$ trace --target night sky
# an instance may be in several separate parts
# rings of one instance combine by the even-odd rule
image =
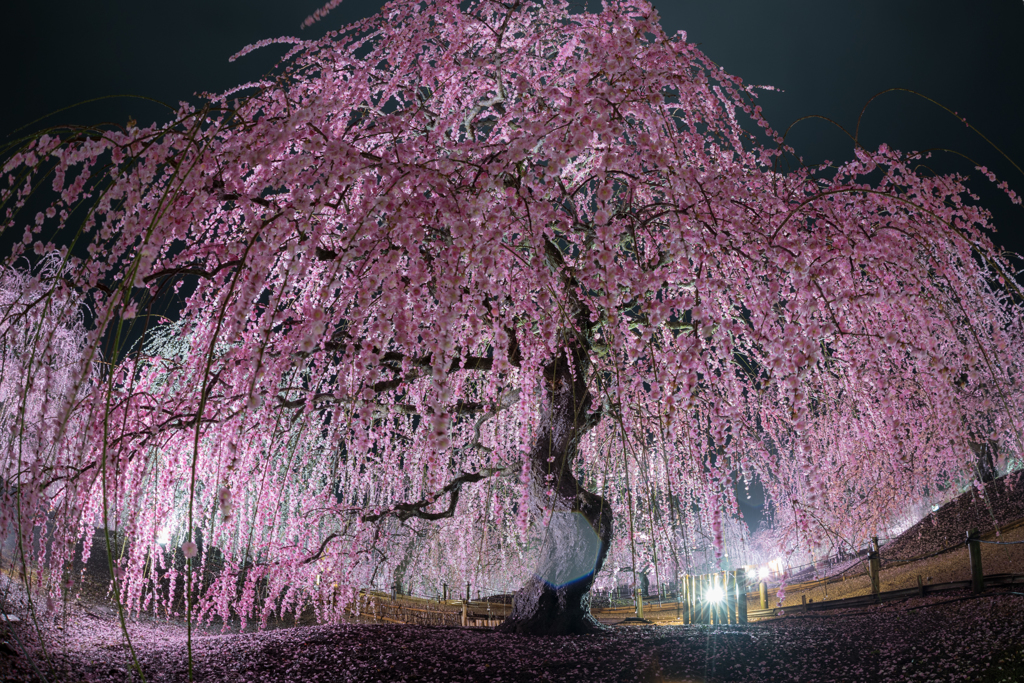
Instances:
[[[958,112],[1024,168],[1024,1],[992,0],[971,3],[946,0],[728,0],[678,1],[655,3],[669,34],[681,29],[714,60],[749,83],[774,85],[786,92],[761,94],[760,102],[770,123],[782,130],[799,117],[817,113],[832,118],[852,132],[864,104],[876,93],[892,86],[916,90]],[[381,3],[347,0],[312,30],[298,31],[301,21],[322,3],[313,0],[282,2],[227,0],[185,0],[173,3],[55,1],[47,3],[7,3],[0,27],[0,49],[6,85],[0,90],[0,138],[46,114],[91,98],[112,95],[140,95],[174,105],[200,91],[218,91],[255,78],[268,71],[284,49],[274,46],[229,64],[228,57],[252,41],[284,35],[314,36],[375,12]],[[898,149],[951,148],[989,167],[1024,195],[1024,176],[991,147],[943,110],[907,93],[889,93],[867,109],[861,129],[861,143],[872,149],[883,141]],[[998,244],[1024,252],[1024,208],[1013,206],[974,171],[971,162],[943,153],[931,165],[937,170],[974,174],[974,186],[995,215]],[[797,124],[787,141],[809,162],[848,159],[853,145],[841,131],[818,119]],[[123,123],[131,116],[144,123],[167,116],[160,106],[137,99],[115,99],[80,107],[50,118],[46,122]],[[747,518],[760,516],[756,506],[746,508]]]
[[[873,94],[890,87],[912,88],[958,111],[1024,168],[1024,1],[994,0],[970,3],[945,0],[764,0],[665,1],[656,4],[668,32],[683,29],[711,58],[749,83],[776,85],[786,92],[762,94],[760,101],[770,122],[782,130],[801,115],[822,114],[853,130],[862,107]],[[109,95],[139,95],[175,104],[198,91],[222,90],[266,73],[284,48],[270,47],[229,64],[228,57],[250,42],[282,35],[314,36],[375,11],[381,3],[346,0],[327,19],[308,31],[299,32],[299,23],[321,3],[317,0],[282,2],[227,0],[184,0],[174,3],[54,1],[47,3],[7,3],[0,27],[0,49],[6,84],[0,92],[0,137],[52,111],[87,99]],[[861,140],[870,148],[883,141],[899,149],[952,148],[995,170],[1021,193],[1024,177],[983,141],[937,107],[906,93],[891,93],[872,104],[865,115]],[[848,159],[853,145],[842,133],[820,120],[799,123],[788,140],[807,161]],[[137,100],[107,100],[50,119],[82,123],[123,122],[131,115],[142,123],[164,116],[159,106]],[[1024,212],[1004,200],[988,202],[1000,222],[1002,243],[1024,250],[1019,226]],[[971,163],[946,156],[941,170],[971,171]]]
[[[682,29],[714,60],[749,83],[774,85],[785,92],[764,92],[759,98],[769,122],[782,131],[799,117],[819,113],[853,131],[862,108],[874,94],[892,86],[916,90],[958,112],[1024,168],[1024,1],[992,0],[970,3],[939,0],[778,0],[771,2],[749,0],[675,1],[655,4],[669,33]],[[0,26],[0,52],[7,85],[0,90],[0,138],[47,114],[91,98],[113,95],[139,95],[175,105],[199,92],[222,90],[257,77],[268,71],[285,49],[274,45],[230,64],[227,58],[252,41],[284,35],[321,36],[324,32],[375,12],[381,3],[347,0],[312,30],[299,32],[300,22],[321,4],[318,0],[279,2],[228,0],[185,0],[174,3],[135,3],[119,0],[97,3],[57,0],[49,3],[9,3]],[[900,150],[951,148],[989,167],[1024,195],[1024,177],[999,153],[941,109],[910,94],[900,92],[883,95],[866,110],[860,140],[871,149],[883,141]],[[936,170],[973,173],[985,204],[993,210],[1000,232],[996,241],[1016,251],[1024,251],[1023,208],[1012,206],[973,171],[971,162],[942,153],[932,164]],[[840,131],[820,119],[798,123],[787,140],[807,162],[849,159],[853,143]],[[167,116],[161,106],[137,99],[115,99],[84,106],[46,120],[79,123],[124,122],[131,116],[144,123]]]

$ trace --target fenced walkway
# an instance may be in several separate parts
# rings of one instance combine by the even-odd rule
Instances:
[[[662,624],[741,624],[751,620],[769,619],[826,610],[858,608],[890,601],[967,589],[979,593],[989,588],[1024,586],[1024,574],[1010,573],[982,574],[982,547],[1022,545],[1024,541],[1001,541],[974,533],[970,539],[933,553],[883,565],[876,546],[860,559],[833,576],[784,585],[790,596],[800,595],[800,603],[769,607],[769,582],[759,582],[739,570],[681,577],[674,591],[653,597],[633,596],[632,604],[616,607],[609,596],[600,596],[613,605],[592,607],[591,612],[601,623],[612,624],[637,621]],[[415,596],[364,590],[349,611],[359,621],[448,627],[496,627],[507,617],[512,608],[508,595],[475,600],[452,600],[445,597]],[[957,562],[964,562],[972,578],[968,580],[928,583],[918,574],[916,586],[886,591],[881,590],[881,572],[898,568],[964,549],[969,549],[968,557],[950,557]],[[837,589],[837,584],[857,590],[859,594],[849,595],[849,590],[836,590],[845,597],[827,600],[829,585]],[[1024,527],[1024,519],[1002,528],[1002,533]],[[807,594],[820,589],[826,599],[808,600]],[[772,590],[780,584],[772,581]],[[826,560],[824,564],[839,565]]]
[[[950,591],[969,589],[978,594],[990,588],[1024,586],[1024,574],[1003,572],[983,574],[983,549],[997,546],[1024,548],[1024,540],[1010,541],[995,539],[994,534],[986,534],[987,538],[972,530],[965,541],[939,551],[897,562],[882,564],[877,550],[870,550],[864,560],[866,566],[854,575],[848,568],[835,577],[785,584],[790,603],[795,597],[799,602],[782,606],[770,606],[768,582],[747,582],[740,572],[735,581],[744,587],[744,598],[733,605],[729,603],[733,596],[732,584],[727,591],[714,590],[715,574],[683,578],[681,594],[672,600],[644,601],[643,614],[645,620],[658,623],[743,623],[741,604],[747,603],[746,619],[756,620],[823,610],[856,608],[891,601]],[[916,585],[885,591],[881,590],[883,571],[898,570],[904,573],[914,570],[912,563],[940,557],[947,567],[952,563],[961,563],[960,575],[969,575],[970,579],[928,583],[922,575],[910,576],[911,583],[916,577]],[[617,623],[638,612],[635,607],[593,609],[594,615],[607,623]],[[808,595],[817,592],[826,596],[829,584],[843,597],[839,599],[808,599]],[[1002,539],[1021,534],[1007,534],[1008,531],[1024,528],[1023,521],[1002,528]],[[1014,566],[1024,568],[1019,551]],[[717,578],[718,586],[725,586],[723,579]],[[999,567],[1008,564],[1004,561],[994,563]]]

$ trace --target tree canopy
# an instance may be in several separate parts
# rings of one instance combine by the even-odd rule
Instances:
[[[579,578],[533,569],[558,549],[543,538],[555,515],[581,511],[601,542],[585,575],[606,561],[635,569],[658,553],[667,578],[697,565],[691,549],[708,543],[720,558],[741,482],[760,481],[770,498],[779,549],[850,547],[891,521],[913,496],[974,476],[971,443],[994,439],[1020,448],[1020,292],[1008,259],[991,244],[989,214],[972,200],[962,176],[931,174],[924,154],[854,145],[852,162],[782,169],[789,150],[756,105],[757,88],[722,70],[681,34],[666,36],[651,5],[639,0],[608,1],[599,14],[575,13],[562,2],[396,0],[376,16],[315,41],[297,40],[274,75],[180,109],[168,125],[49,130],[7,153],[3,178],[4,235],[20,237],[8,264],[58,251],[61,263],[4,286],[1,333],[18,362],[4,365],[3,524],[54,570],[51,591],[73,590],[72,542],[101,523],[130,539],[114,570],[120,593],[132,607],[168,609],[184,589],[200,616],[261,616],[313,604],[322,618],[336,618],[357,589],[415,576],[424,586],[469,581],[488,589],[535,571],[553,585]],[[49,514],[57,544],[29,547]],[[57,330],[78,330],[73,352],[50,343]],[[176,293],[184,300],[168,322],[151,324]],[[216,569],[216,579],[204,584],[192,564]],[[185,543],[186,568],[168,552]],[[46,187],[56,199],[34,214]]]

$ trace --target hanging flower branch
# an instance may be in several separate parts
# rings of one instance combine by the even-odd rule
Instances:
[[[440,582],[508,585],[572,552],[558,545],[582,514],[596,538],[588,582],[610,556],[617,568],[657,561],[676,574],[696,566],[695,547],[707,547],[715,562],[729,552],[739,483],[759,479],[769,494],[779,543],[792,548],[855,543],[898,514],[906,498],[971,475],[970,441],[994,438],[1020,450],[1020,295],[1008,261],[991,245],[989,213],[969,201],[964,177],[917,174],[918,154],[857,148],[852,163],[779,174],[772,164],[786,150],[756,104],[756,90],[715,65],[682,35],[668,36],[645,1],[610,2],[600,14],[574,14],[561,2],[471,3],[394,1],[380,14],[318,41],[298,41],[275,79],[181,110],[164,127],[54,130],[28,141],[3,163],[4,234],[20,237],[8,263],[61,249],[42,279],[5,270],[3,410],[8,430],[0,529],[28,534],[55,510],[57,547],[66,549],[102,520],[126,536],[122,597],[131,608],[173,611],[184,594],[190,616],[256,618],[313,604],[323,619],[337,618],[358,589],[412,576],[434,591]],[[54,191],[52,206],[28,217],[37,187]],[[70,549],[43,556],[39,559],[66,574]],[[173,297],[173,323],[150,324]]]

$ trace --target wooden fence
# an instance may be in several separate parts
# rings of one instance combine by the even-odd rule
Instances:
[[[802,596],[802,605],[768,608],[766,585],[762,582],[759,587],[760,609],[749,611],[750,618],[769,618],[789,612],[804,613],[814,610],[826,610],[866,606],[886,601],[919,597],[938,592],[969,589],[975,594],[980,594],[990,586],[1003,586],[1024,583],[1024,574],[997,574],[987,575],[983,574],[982,544],[1016,545],[1024,543],[1020,541],[1014,542],[986,541],[975,528],[967,532],[965,543],[968,550],[969,580],[926,585],[921,575],[917,576],[917,587],[884,592],[880,591],[881,577],[881,565],[876,539],[873,551],[869,554],[868,572],[871,590],[869,594],[842,599],[808,602],[806,596]],[[957,544],[932,554],[895,563],[891,567],[901,566],[947,552],[963,545]],[[825,580],[787,586],[790,592],[796,592],[827,584]],[[1019,522],[1005,528],[1013,528],[1020,526]]]
[[[501,623],[511,610],[511,606],[499,603],[490,603],[486,601],[440,600],[405,595],[393,596],[377,591],[362,591],[356,603],[348,609],[352,617],[362,621],[430,626],[494,627]]]
[[[763,609],[749,610],[748,616],[752,619],[764,619],[793,614],[803,614],[814,611],[863,607],[878,604],[882,602],[917,597],[948,591],[971,589],[973,581],[967,580],[935,584],[924,584],[918,576],[918,586],[906,589],[882,592],[829,601],[809,602],[805,599],[801,605]],[[1011,586],[1017,584],[1024,584],[1024,574],[995,574],[984,576],[985,585],[991,587]]]
[[[861,607],[881,602],[969,588],[978,594],[987,587],[1024,584],[1024,574],[984,575],[982,571],[981,543],[1001,543],[983,540],[976,530],[971,530],[966,540],[972,580],[925,585],[919,575],[917,588],[880,592],[880,565],[876,543],[868,558],[868,573],[871,578],[871,593],[837,600],[807,601],[804,595],[802,605],[768,608],[767,584],[761,582],[756,591],[748,592],[749,585],[744,570],[726,571],[700,575],[686,575],[680,580],[674,600],[645,600],[637,589],[633,605],[618,607],[593,607],[591,611],[595,618],[607,622],[640,621],[691,624],[744,624],[750,619],[772,618],[788,613],[798,614],[813,611]],[[358,601],[350,610],[355,617],[376,622],[438,626],[495,627],[511,613],[511,605],[505,602],[436,599],[371,591],[361,593]],[[828,585],[829,578],[786,585],[790,594]],[[748,610],[748,601],[758,601],[761,608]],[[915,558],[892,565],[897,566],[925,558]]]

